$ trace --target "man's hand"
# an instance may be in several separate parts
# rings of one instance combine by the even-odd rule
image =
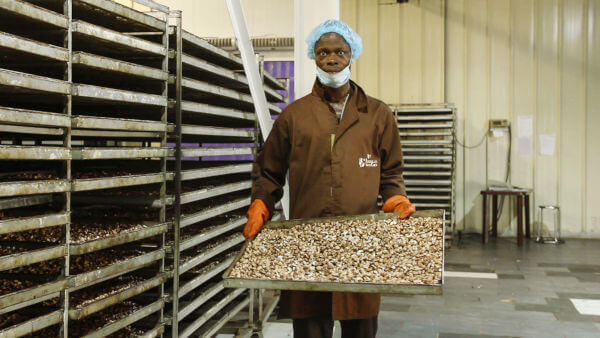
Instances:
[[[408,217],[417,210],[416,209],[415,205],[411,203],[409,199],[405,196],[401,195],[396,195],[387,199],[384,204],[382,208],[383,212],[389,212],[400,213],[400,219],[404,219]]]
[[[259,199],[255,199],[251,204],[246,214],[248,220],[243,230],[243,234],[246,239],[250,238],[254,236],[259,232],[263,225],[269,217],[269,212],[267,207],[263,201]]]

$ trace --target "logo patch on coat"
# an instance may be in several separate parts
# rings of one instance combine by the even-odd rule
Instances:
[[[368,154],[367,153],[366,158],[359,158],[358,164],[360,168],[367,167],[378,167],[378,160],[372,157],[374,156],[370,154]]]

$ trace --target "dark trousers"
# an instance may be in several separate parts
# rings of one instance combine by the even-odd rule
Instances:
[[[293,319],[293,324],[294,338],[331,338],[333,334],[333,329],[334,323],[332,319],[319,317],[310,318]],[[376,336],[377,328],[377,316],[365,319],[347,320],[340,320],[341,328],[341,334],[342,338],[373,338]]]

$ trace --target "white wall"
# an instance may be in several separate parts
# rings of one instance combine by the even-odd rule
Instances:
[[[340,15],[340,4],[339,0],[295,0],[294,13],[295,38],[294,43],[294,57],[295,97],[299,98],[308,94],[311,92],[316,78],[316,65],[314,60],[308,58],[307,53],[308,47],[304,40],[314,28],[326,19],[339,19]]]
[[[600,153],[600,68],[600,0],[412,0],[407,4],[393,4],[388,0],[341,0],[341,19],[355,27],[365,42],[365,52],[354,66],[353,78],[365,87],[367,92],[390,103],[451,102],[458,107],[458,140],[469,145],[475,145],[486,132],[489,119],[509,119],[513,127],[512,184],[535,189],[532,210],[535,217],[539,204],[557,204],[561,206],[563,233],[567,236],[600,237]],[[475,149],[459,150],[457,173],[457,213],[458,227],[471,231],[481,231],[481,191],[489,180],[503,180],[508,142],[506,138],[490,139],[487,151],[485,145]],[[534,119],[534,155],[521,157],[516,154],[516,134],[519,115],[531,115]],[[558,141],[555,156],[539,155],[539,141],[540,134],[555,134]],[[515,219],[509,219],[513,206],[506,205],[499,229],[502,234],[511,235],[515,233]]]
[[[446,101],[456,103],[459,109],[459,138],[468,144],[474,144],[485,131],[488,118],[508,118],[513,124],[513,145],[517,144],[517,120],[519,115],[532,115],[534,119],[534,155],[520,156],[513,150],[511,175],[513,184],[535,189],[533,205],[557,204],[561,207],[563,233],[567,236],[600,236],[600,196],[595,193],[600,187],[597,176],[600,171],[600,137],[592,131],[600,128],[599,108],[600,78],[600,0],[448,0],[448,9],[446,49]],[[459,152],[459,171],[463,175],[458,215],[464,215],[464,226],[470,230],[479,230],[481,207],[479,192],[485,185],[486,149],[480,148]],[[487,157],[494,160],[488,163],[490,178],[500,178],[506,143],[491,142]],[[557,145],[554,156],[540,155],[539,136],[543,134],[557,135]],[[505,216],[501,231],[514,234],[514,218],[510,224]]]
[[[183,28],[198,36],[207,37],[235,37],[229,17],[225,0],[154,0],[174,10],[183,10]],[[242,4],[251,36],[256,37],[290,37],[294,35],[293,22],[293,16],[294,0],[242,0]],[[120,0],[121,3],[131,2],[131,0]]]

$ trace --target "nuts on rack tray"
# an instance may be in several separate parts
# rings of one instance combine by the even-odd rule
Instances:
[[[423,217],[404,220],[393,219],[377,220],[357,220],[322,223],[302,224],[291,228],[271,229],[263,229],[253,241],[249,243],[244,254],[231,271],[231,277],[261,279],[308,281],[398,284],[440,284],[442,267],[443,246],[442,219]]]
[[[106,325],[113,323],[130,315],[137,310],[139,310],[142,306],[129,300],[127,300],[112,306],[85,318],[83,320],[73,321],[69,324],[70,336],[75,337],[79,337],[96,330]],[[116,334],[113,336],[122,337],[124,336]]]
[[[137,230],[145,227],[146,225],[137,222],[129,221],[131,222],[108,221],[88,221],[86,222],[74,222],[71,229],[71,237],[72,243],[82,243],[98,239],[117,235],[118,234],[129,231]]]
[[[75,256],[71,256],[71,273],[74,274],[82,273],[91,271],[105,267],[117,262],[126,260],[127,259],[144,254],[144,251],[138,250],[126,250],[122,249],[112,249],[95,252],[88,254]]]

